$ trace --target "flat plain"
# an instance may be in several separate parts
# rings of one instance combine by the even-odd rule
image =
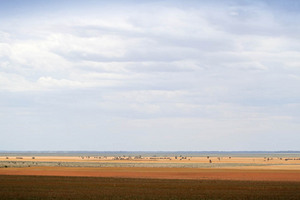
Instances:
[[[0,161],[0,199],[300,199],[300,158],[260,157],[134,157],[119,157],[45,156],[29,157],[22,156],[9,157],[1,156]]]
[[[272,199],[285,199],[296,200],[300,199],[300,182],[252,181],[206,180],[158,179],[110,178],[88,177],[73,177],[51,176],[6,176],[0,175],[0,199],[91,199],[157,199],[234,199],[245,199],[249,200]]]

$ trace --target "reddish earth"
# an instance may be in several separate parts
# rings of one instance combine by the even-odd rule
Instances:
[[[223,169],[191,168],[150,168],[142,167],[144,168],[132,167],[111,167],[97,168],[63,167],[31,167],[27,168],[0,168],[0,175],[24,175],[47,176],[69,176],[92,177],[108,177],[131,178],[147,178],[170,179],[194,179],[199,180],[203,179],[214,180],[237,180],[260,181],[295,181],[300,182],[300,170],[274,170],[252,169]]]

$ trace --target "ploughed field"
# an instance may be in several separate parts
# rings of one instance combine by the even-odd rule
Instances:
[[[131,179],[125,178],[81,177],[45,176],[18,176],[0,175],[0,199],[254,199],[300,199],[300,182],[252,181],[211,180],[191,180],[169,179]]]
[[[257,169],[246,169],[224,168],[168,168],[146,167],[104,167],[100,168],[92,167],[26,167],[21,168],[0,168],[0,175],[21,175],[44,176],[69,176],[92,177],[104,177],[127,178],[137,178],[160,179],[179,179],[210,180],[231,180],[254,181],[279,181],[300,182],[300,170]]]
[[[93,157],[89,156],[18,156],[0,156],[0,199],[300,199],[300,157],[208,157],[187,157],[181,156],[177,157],[163,157],[119,156],[115,157],[97,156]]]

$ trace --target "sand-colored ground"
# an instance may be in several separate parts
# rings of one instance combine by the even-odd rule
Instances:
[[[26,168],[0,168],[0,175],[26,175],[49,176],[72,176],[95,177],[142,178],[176,179],[189,179],[204,180],[208,179],[215,180],[238,180],[261,181],[300,181],[300,170],[293,170],[247,169],[239,169],[201,168],[155,168],[141,167],[143,168],[135,167],[113,167],[95,168],[61,167],[30,167]]]
[[[20,161],[53,162],[99,162],[104,163],[102,162],[115,163],[150,163],[209,163],[210,161],[213,163],[229,163],[236,164],[240,163],[245,164],[277,164],[275,165],[282,164],[286,165],[295,164],[300,164],[300,158],[280,158],[278,157],[274,158],[260,157],[208,157],[210,158],[204,157],[182,157],[184,158],[179,157],[175,158],[176,157],[150,157],[136,158],[120,157],[116,159],[116,157],[80,157],[52,156],[27,157],[16,156],[12,157],[5,157],[0,157],[0,161]]]
[[[31,167],[5,166],[0,169],[0,175],[34,175],[57,176],[81,176],[104,177],[142,178],[178,179],[207,179],[230,180],[246,180],[269,181],[300,181],[300,158],[292,158],[242,157],[166,157],[147,157],[141,158],[117,157],[67,157],[59,156],[53,157],[49,156],[41,157],[23,157],[17,156],[15,157],[0,157],[0,162],[5,163],[23,163],[22,161],[29,161],[37,163],[48,162],[60,164],[60,162],[71,163],[108,163],[113,164],[106,167],[101,166],[91,167],[85,167],[85,165],[80,165],[81,167],[75,165],[71,167],[52,165],[41,166],[37,165],[31,165]],[[187,164],[207,163],[205,167],[195,168],[191,167],[183,168],[182,165],[177,165],[177,163],[182,163],[189,165]],[[134,167],[119,166],[120,163],[145,163],[144,168],[137,165]],[[164,163],[164,166],[180,166],[178,167],[151,167],[148,163]],[[221,165],[211,168],[210,162],[214,164],[216,163],[223,164],[233,164],[231,165]]]

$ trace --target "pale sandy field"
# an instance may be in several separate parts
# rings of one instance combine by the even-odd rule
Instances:
[[[186,158],[164,157],[156,158],[150,157],[131,159],[126,157],[122,158],[106,157],[64,157],[60,156],[54,157],[49,156],[45,157],[13,157],[0,157],[0,162],[19,163],[34,162],[38,164],[43,162],[54,163],[107,163],[114,164],[131,163],[135,164],[146,163],[145,167],[117,167],[80,167],[50,166],[13,167],[4,167],[0,168],[0,175],[32,175],[55,176],[65,176],[110,177],[135,178],[149,178],[172,179],[205,179],[228,180],[245,180],[268,181],[300,181],[300,160],[297,158],[272,158],[228,157],[186,157]],[[206,167],[195,168],[193,167],[180,167],[182,162],[189,166],[189,164],[206,163]],[[150,167],[152,163],[162,163],[166,166],[169,164],[174,167]],[[210,167],[210,163],[212,165],[217,164],[233,164],[231,165],[217,165],[217,167]],[[179,167],[175,167],[177,163]]]
[[[300,158],[297,157],[285,158],[250,157],[208,157],[210,158],[204,157],[184,157],[184,159],[180,158],[175,159],[175,157],[147,157],[139,158],[135,159],[135,158],[122,157],[117,159],[114,157],[105,157],[107,158],[101,157],[77,157],[79,156],[74,157],[54,156],[47,156],[41,157],[43,156],[35,157],[27,157],[21,156],[7,157],[1,156],[0,161],[23,161],[46,162],[91,162],[95,163],[99,162],[103,163],[107,162],[108,163],[210,163],[210,161],[215,164],[218,163],[247,164],[279,165],[300,165]]]

